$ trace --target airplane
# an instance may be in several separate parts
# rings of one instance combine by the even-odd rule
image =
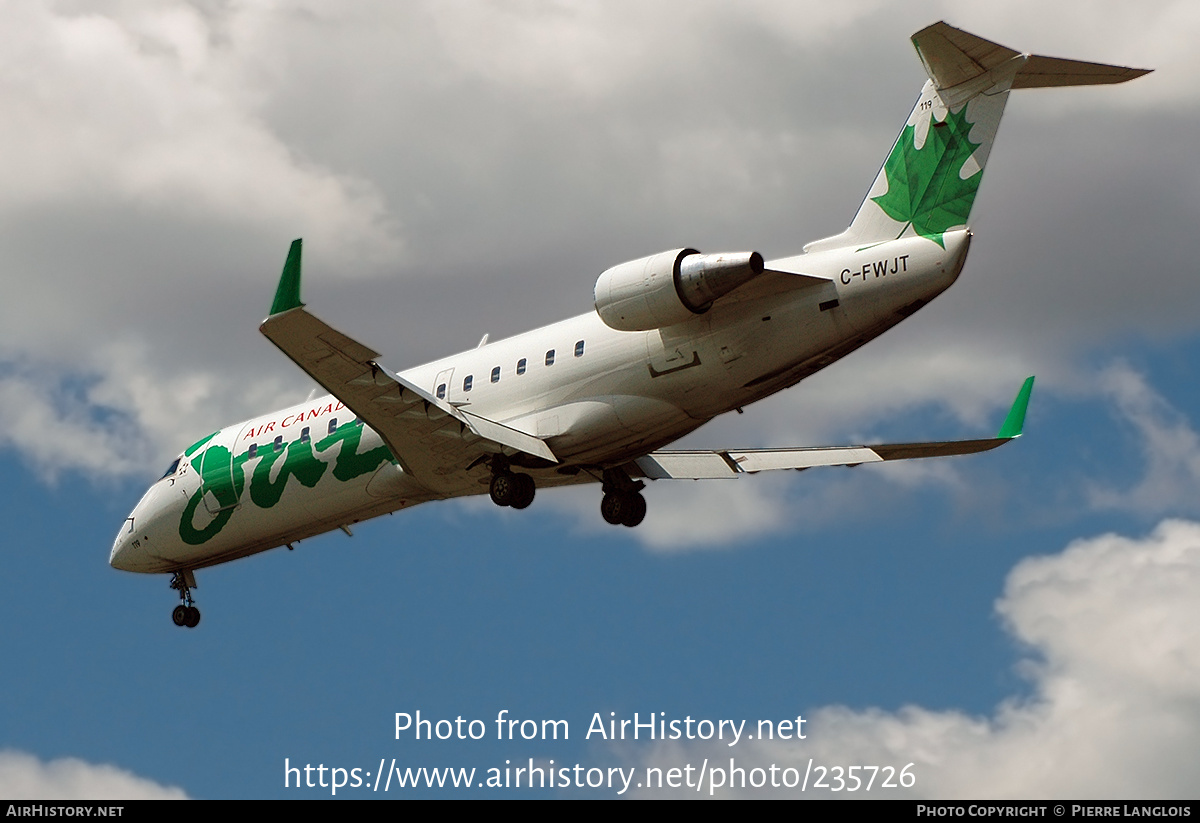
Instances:
[[[603,520],[634,528],[646,515],[645,483],[673,479],[730,479],[761,472],[986,452],[1020,436],[1034,380],[1025,381],[996,437],[975,440],[836,447],[674,450],[664,448],[714,418],[779,392],[830,365],[912,315],[956,281],[968,254],[972,205],[1011,89],[1123,83],[1149,71],[1021,53],[939,21],[911,37],[929,79],[851,223],[841,234],[808,243],[801,254],[768,262],[757,252],[703,254],[693,248],[676,248],[608,268],[595,282],[594,311],[503,340],[493,342],[399,373],[387,368],[373,349],[335,330],[308,311],[301,299],[301,240],[291,245],[270,311],[259,330],[330,394],[213,432],[187,447],[146,492],[124,523],[110,553],[111,567],[138,573],[168,573],[181,601],[171,615],[176,625],[194,628],[201,618],[192,595],[197,570],[296,542],[427,501],[487,493],[498,506],[526,509],[541,488],[600,482]]]

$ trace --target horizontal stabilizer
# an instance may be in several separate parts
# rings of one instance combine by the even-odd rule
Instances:
[[[911,39],[927,72],[938,90],[949,89],[971,81],[1021,56],[1020,52],[950,26],[944,22],[938,22],[914,34]]]
[[[1090,85],[1122,83],[1148,74],[1153,70],[1132,68],[1036,55],[1031,55],[1018,73],[1012,85],[1014,89]]]
[[[938,22],[914,34],[912,40],[926,71],[947,105],[953,106],[984,90],[1005,75],[1012,77],[1011,88],[1015,89],[1122,83],[1143,76],[1151,70],[1036,55],[1025,54],[944,23]]]

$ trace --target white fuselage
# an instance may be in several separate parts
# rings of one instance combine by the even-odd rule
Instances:
[[[540,487],[596,481],[602,469],[625,464],[675,440],[714,417],[784,389],[850,352],[914,312],[954,282],[965,259],[970,234],[964,230],[945,234],[945,248],[925,237],[911,237],[865,248],[823,251],[772,262],[765,273],[715,302],[707,312],[666,328],[634,332],[612,330],[593,312],[404,371],[402,377],[453,405],[545,440],[559,460],[557,465],[530,464],[527,469]],[[152,485],[127,519],[113,547],[109,562],[118,569],[155,573],[200,568],[286,544],[424,501],[487,492],[488,471],[482,465],[469,480],[407,475],[375,432],[355,421],[355,414],[328,395],[220,430],[185,453],[177,469]],[[828,281],[819,285],[784,272],[799,272]],[[427,450],[435,456],[440,446],[435,436]]]

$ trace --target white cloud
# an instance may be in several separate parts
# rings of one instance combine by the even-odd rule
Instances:
[[[0,797],[33,800],[162,800],[187,799],[187,795],[179,788],[164,786],[112,765],[94,764],[75,758],[63,758],[45,762],[29,754],[9,750],[0,752]]]
[[[206,19],[186,3],[138,3],[91,13],[63,15],[40,3],[19,2],[5,8],[9,23],[0,29],[0,50],[5,56],[0,92],[10,124],[0,137],[0,152],[8,161],[5,187],[0,194],[0,210],[10,214],[36,206],[109,200],[109,206],[164,211],[195,221],[211,219],[289,234],[313,234],[345,255],[371,249],[382,255],[398,250],[381,198],[371,184],[303,159],[269,128],[236,85],[245,81],[229,74],[243,56],[219,44]]]
[[[648,498],[651,502],[646,519],[636,530],[638,539],[651,549],[661,551],[714,547],[727,548],[776,531],[788,522],[787,485],[782,478],[766,476],[731,480],[662,482],[653,484]]]
[[[647,515],[642,524],[631,530],[605,523],[600,513],[601,492],[598,484],[576,489],[548,489],[535,505],[571,518],[578,533],[628,536],[653,551],[666,552],[716,548],[723,549],[779,530],[789,522],[788,487],[781,477],[762,476],[729,480],[697,481],[665,481],[650,483],[643,493],[648,503]]]
[[[152,453],[145,448],[130,450],[126,447],[138,442],[127,418],[116,416],[107,423],[94,419],[98,408],[59,384],[40,382],[27,373],[0,377],[0,402],[13,411],[0,437],[0,443],[16,448],[47,478],[52,478],[62,469],[71,469],[95,476],[117,476],[139,470],[138,459],[150,457]]]
[[[806,741],[744,742],[735,747],[658,744],[641,752],[637,765],[698,766],[704,758],[726,768],[732,755],[743,768],[794,767],[803,775],[810,757],[816,765],[892,765],[899,768],[913,762],[916,786],[890,793],[910,798],[1190,798],[1195,796],[1195,753],[1200,745],[1200,603],[1194,595],[1200,586],[1200,523],[1168,519],[1143,539],[1109,534],[1072,543],[1060,554],[1023,560],[1011,572],[997,610],[1011,634],[1029,651],[1020,668],[1030,680],[1031,694],[1009,698],[987,718],[910,706],[894,712],[833,706],[806,711]],[[745,789],[717,795],[761,796],[765,790]],[[838,796],[828,792],[810,792],[809,796]]]
[[[1179,0],[1136,6],[1121,2],[1099,2],[1088,5],[1085,13],[1077,6],[1065,2],[1048,6],[1035,0],[1019,0],[1000,5],[981,0],[965,3],[960,0],[945,0],[940,4],[947,19],[953,24],[979,33],[1014,49],[1046,55],[1155,69],[1156,75],[1142,84],[1137,94],[1117,95],[1089,94],[1061,97],[1037,96],[1028,103],[1045,117],[1061,117],[1099,106],[1141,109],[1180,105],[1196,99],[1197,89],[1189,79],[1198,59],[1190,44],[1200,27],[1200,9],[1186,0]],[[1039,24],[1034,28],[1027,23],[1035,14]]]
[[[1196,490],[1200,481],[1200,438],[1187,418],[1149,385],[1143,376],[1124,363],[1116,363],[1099,374],[1098,384],[1102,393],[1113,402],[1119,415],[1137,433],[1145,463],[1144,475],[1132,486],[1120,489],[1096,483],[1089,488],[1090,499],[1096,507],[1124,509],[1157,514],[1172,509],[1190,511],[1196,507]]]
[[[17,361],[0,372],[0,403],[10,410],[9,424],[0,431],[0,444],[15,448],[43,477],[51,480],[64,471],[75,471],[95,478],[148,475],[164,467],[157,464],[215,429],[214,421],[231,424],[241,402],[263,410],[279,404],[281,397],[297,403],[301,396],[289,397],[282,381],[271,376],[244,386],[235,395],[213,372],[160,373],[154,355],[133,339],[98,343],[74,369],[56,374],[28,361]]]

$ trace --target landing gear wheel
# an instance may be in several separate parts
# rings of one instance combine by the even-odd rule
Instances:
[[[601,504],[601,513],[604,520],[608,523],[614,525],[620,525],[627,505],[627,500],[626,496],[615,492],[604,493]]]
[[[635,527],[642,522],[647,512],[647,505],[644,497],[638,493],[633,493],[627,497],[626,506],[622,512],[620,523],[625,526],[630,528]]]
[[[629,527],[635,527],[643,521],[647,511],[647,505],[643,496],[636,492],[608,492],[602,497],[601,510],[602,516],[605,521],[613,525],[623,525]]]
[[[533,501],[536,493],[536,484],[531,476],[524,474],[516,474],[511,475],[516,487],[516,492],[510,504],[511,507],[519,510],[527,508]]]
[[[200,612],[193,604],[193,599],[191,595],[191,588],[197,585],[192,570],[185,569],[173,573],[170,584],[171,588],[177,590],[183,603],[175,608],[172,613],[172,620],[176,626],[192,628],[196,627],[200,621]]]
[[[640,481],[633,481],[623,468],[610,468],[604,470],[603,478],[601,512],[605,521],[613,525],[624,525],[628,527],[634,527],[640,524],[646,515],[647,507],[646,501],[640,492],[646,485]]]
[[[489,490],[492,501],[497,505],[504,507],[513,505],[514,500],[517,499],[519,482],[513,474],[506,472],[501,472],[494,475],[491,481]]]

